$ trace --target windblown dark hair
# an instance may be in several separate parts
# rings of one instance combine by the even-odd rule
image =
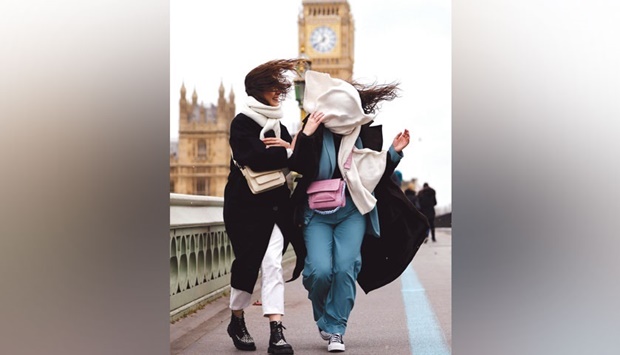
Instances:
[[[287,71],[294,71],[299,59],[279,59],[264,63],[251,70],[245,77],[245,90],[248,95],[253,97],[261,103],[268,105],[268,103],[265,99],[263,93],[269,91],[275,91],[279,92],[282,99],[284,99],[293,84],[287,79],[285,75]]]
[[[377,83],[366,85],[355,81],[351,83],[358,92],[360,96],[363,110],[365,114],[374,114],[380,102],[385,101],[390,101],[398,97],[399,97],[398,92],[400,90],[398,87],[399,83],[381,84],[375,84]]]

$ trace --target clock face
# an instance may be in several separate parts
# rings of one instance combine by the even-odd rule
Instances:
[[[325,26],[321,26],[313,30],[310,36],[310,42],[312,46],[315,50],[319,52],[326,53],[332,50],[335,46],[337,38],[336,34],[332,28]]]

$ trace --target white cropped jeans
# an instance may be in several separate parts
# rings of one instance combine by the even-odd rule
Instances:
[[[261,292],[263,315],[277,314],[284,315],[284,285],[282,263],[282,251],[284,244],[284,238],[281,231],[275,223],[267,249],[261,264]],[[250,306],[251,300],[251,294],[245,291],[236,289],[231,287],[230,306],[230,310],[242,310]]]

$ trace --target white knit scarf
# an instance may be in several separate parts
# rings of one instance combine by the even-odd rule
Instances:
[[[385,171],[387,151],[378,152],[369,148],[359,149],[353,147],[358,136],[362,125],[374,120],[374,116],[365,114],[362,108],[359,94],[353,86],[344,80],[332,78],[327,74],[313,71],[307,71],[305,77],[304,110],[310,113],[317,111],[324,113],[325,117],[323,121],[325,127],[334,133],[343,135],[338,154],[338,165],[349,190],[353,201],[360,213],[365,214],[371,211],[376,204],[376,198],[371,194]],[[344,165],[351,150],[353,154],[352,164],[349,170],[344,170]]]
[[[251,96],[248,96],[245,106],[241,108],[240,112],[251,118],[262,127],[259,135],[260,139],[264,139],[266,131],[273,130],[277,139],[281,136],[280,120],[283,116],[281,105],[273,106],[266,105],[260,102]]]

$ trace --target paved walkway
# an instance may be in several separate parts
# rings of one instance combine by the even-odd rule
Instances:
[[[347,354],[362,355],[397,355],[402,354],[431,355],[451,354],[451,228],[437,229],[437,242],[422,245],[411,265],[399,279],[384,287],[366,294],[358,287],[356,303],[351,315],[344,340]],[[260,306],[252,306],[246,310],[246,324],[257,345],[257,352],[244,352],[235,349],[226,331],[230,313],[227,307],[228,297],[222,297],[193,314],[170,325],[171,355],[238,354],[267,354],[269,328],[267,320],[263,318]],[[300,279],[286,285],[285,304],[286,314],[283,321],[286,339],[292,344],[296,355],[327,354],[327,343],[320,338],[312,317],[311,305]],[[292,266],[289,262],[285,267],[285,275],[290,275]],[[260,294],[255,291],[254,298],[259,300]]]

